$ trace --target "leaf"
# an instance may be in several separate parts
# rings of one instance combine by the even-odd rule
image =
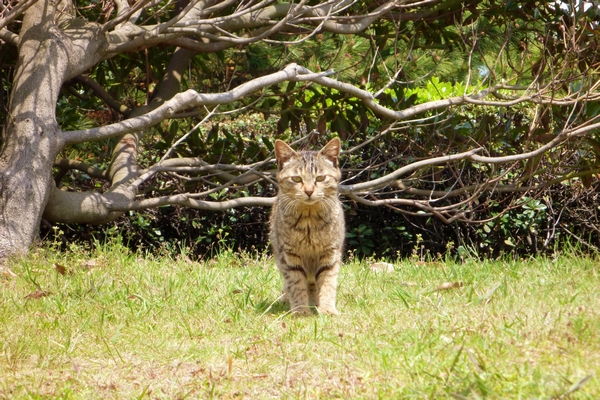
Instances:
[[[25,296],[26,299],[38,299],[44,297],[46,297],[50,295],[50,292],[45,291],[41,290],[37,290]]]
[[[282,112],[281,116],[278,122],[277,123],[277,134],[280,135],[288,128],[289,124],[289,117],[288,112]]]
[[[470,349],[467,349],[466,351],[469,361],[474,365],[477,370],[481,373],[485,371],[485,368],[483,364],[478,360]]]
[[[262,137],[262,140],[266,147],[269,151],[274,151],[274,146],[270,139],[266,137]]]
[[[600,141],[596,140],[592,138],[585,138],[592,146],[594,150],[594,152],[597,156],[600,155]]]
[[[592,375],[590,374],[581,379],[573,384],[565,393],[558,397],[560,398],[560,399],[568,397],[568,396],[582,388],[584,384],[592,378]]]
[[[544,133],[543,134],[539,134],[533,137],[532,140],[537,142],[539,143],[546,144],[550,142],[556,138],[556,135]]]
[[[294,81],[289,81],[285,90],[287,92],[292,92],[296,85],[296,82]]]
[[[317,130],[320,134],[324,134],[326,131],[326,119],[322,116],[321,116],[318,121],[317,126]]]
[[[492,296],[495,292],[501,285],[501,283],[498,283],[495,285],[490,289],[483,295],[479,297],[478,301],[481,302],[485,301],[486,302],[490,300]]]
[[[6,278],[16,277],[17,276],[13,271],[6,267],[0,267],[0,273]]]
[[[67,273],[67,269],[62,265],[55,263],[53,264],[54,268],[58,274],[65,276]]]
[[[454,281],[456,282],[445,282],[440,285],[434,289],[435,291],[448,290],[456,288],[460,288],[460,287],[464,286],[464,283],[459,281]]]
[[[530,158],[527,162],[524,169],[524,175],[528,177],[533,175],[537,172],[542,156],[541,155]]]

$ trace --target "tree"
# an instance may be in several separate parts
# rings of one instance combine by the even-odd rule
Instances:
[[[120,1],[88,2],[22,0],[4,2],[0,22],[0,39],[10,68],[3,68],[3,88],[11,89],[5,105],[0,163],[0,259],[27,251],[36,238],[40,221],[100,224],[115,219],[124,212],[171,204],[214,210],[246,205],[269,206],[273,199],[259,196],[240,196],[220,201],[209,201],[207,196],[226,189],[239,189],[258,182],[271,181],[270,154],[263,152],[261,161],[248,164],[207,161],[199,157],[181,157],[180,143],[197,135],[204,123],[222,110],[244,109],[279,115],[279,131],[305,129],[305,133],[333,131],[351,143],[351,131],[362,131],[348,155],[407,126],[416,135],[432,122],[442,138],[432,156],[397,168],[387,167],[383,176],[372,178],[373,165],[366,165],[353,182],[342,186],[341,192],[355,201],[373,206],[411,207],[449,222],[469,218],[473,202],[487,192],[523,192],[549,184],[532,180],[545,153],[561,154],[560,160],[568,159],[572,139],[590,135],[600,126],[597,120],[596,36],[597,10],[533,2],[498,4],[492,1],[462,3],[449,0],[369,2],[353,1],[301,2],[247,1]],[[324,40],[339,40],[339,52],[329,60],[343,71],[313,65],[312,70],[296,63],[260,68],[260,57],[278,51],[282,62],[293,61],[293,49]],[[109,109],[109,124],[66,129],[67,121],[57,116],[57,105],[69,96],[90,102],[88,94],[95,93],[97,112]],[[172,138],[159,161],[141,168],[138,164],[142,142],[156,140],[150,128],[185,117],[194,118],[176,140]],[[527,103],[528,125],[507,149],[493,148],[502,140],[484,125],[500,125],[498,109],[513,109]],[[67,147],[116,137],[108,165],[105,170],[63,157]],[[207,62],[193,71],[209,71],[207,54],[214,54],[225,71],[225,87],[200,91],[190,88],[202,81],[184,77],[200,59]],[[106,191],[61,191],[60,179],[71,168],[110,182]],[[436,165],[444,166],[452,183],[437,191],[437,176],[428,188],[415,187],[407,174],[420,174]],[[142,60],[135,95],[119,93],[119,67],[133,59]],[[430,99],[417,89],[434,71],[465,83],[448,86],[455,96],[437,94],[444,84],[433,84]],[[253,51],[258,67],[239,73],[225,57],[228,51]],[[463,176],[467,159],[476,166],[491,165],[485,181],[456,188]],[[165,174],[169,187],[152,197],[137,198],[138,190],[159,174]],[[568,179],[578,172],[590,177],[594,164],[571,166],[567,173],[559,162],[553,164],[554,182]],[[195,179],[211,187],[199,192],[184,184]],[[379,162],[388,165],[395,155],[388,154]],[[438,129],[451,120],[452,130]],[[595,151],[594,142],[589,142],[590,155]],[[415,144],[421,139],[413,137],[407,142]],[[527,173],[511,175],[517,168]],[[352,51],[353,46],[361,49],[362,55]],[[514,135],[514,128],[501,133]],[[452,204],[437,205],[457,198]],[[160,70],[162,79],[153,77]]]

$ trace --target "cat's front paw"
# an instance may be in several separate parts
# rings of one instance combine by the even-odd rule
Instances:
[[[292,314],[299,317],[310,316],[312,315],[312,313],[311,309],[307,306],[300,306],[291,310]]]
[[[277,300],[278,303],[283,304],[289,304],[289,299],[287,295],[287,293],[283,292],[282,293],[278,299]]]

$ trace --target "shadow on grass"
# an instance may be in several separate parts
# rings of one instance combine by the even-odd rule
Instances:
[[[255,307],[257,313],[262,314],[267,314],[276,315],[280,314],[289,313],[290,311],[289,303],[286,301],[281,301],[279,298],[274,301],[271,299],[263,299],[257,303]]]

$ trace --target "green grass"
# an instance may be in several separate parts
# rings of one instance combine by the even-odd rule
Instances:
[[[277,301],[281,281],[271,258],[227,255],[201,263],[132,254],[117,244],[88,253],[77,249],[62,254],[43,249],[8,265],[15,275],[0,278],[0,398],[276,398],[560,398],[600,399],[600,270],[597,259],[564,255],[555,260],[435,262],[421,263],[408,260],[396,264],[394,273],[374,273],[365,262],[352,261],[343,265],[338,301],[341,316],[294,318]],[[441,284],[457,282],[449,290],[436,290]]]

